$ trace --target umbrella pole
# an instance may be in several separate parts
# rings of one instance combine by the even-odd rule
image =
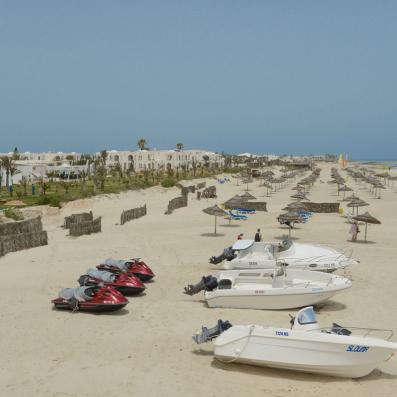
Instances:
[[[217,224],[217,216],[215,216],[215,228],[214,235],[218,234],[217,233],[217,228],[216,230]]]
[[[367,227],[368,223],[366,221],[365,228],[365,243],[367,240]]]
[[[289,238],[291,238],[291,227],[289,224],[288,228],[289,226]]]

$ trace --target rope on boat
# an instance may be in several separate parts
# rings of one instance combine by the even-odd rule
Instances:
[[[238,351],[236,356],[233,359],[229,360],[224,360],[219,358],[215,358],[218,360],[223,363],[230,364],[228,363],[232,363],[236,361],[240,358],[247,346],[251,336],[255,328],[255,325],[251,325],[249,331],[246,341],[243,348],[239,351]]]

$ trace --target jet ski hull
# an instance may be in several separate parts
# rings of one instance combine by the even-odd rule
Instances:
[[[147,282],[151,280],[155,276],[153,272],[148,265],[141,261],[131,261],[127,269],[126,273],[131,276],[132,275],[137,277],[143,282]],[[97,265],[97,269],[107,271],[114,273],[119,273],[124,272],[120,268],[114,265],[104,264]]]
[[[94,312],[111,312],[119,310],[125,307],[128,303],[127,301],[126,303],[114,304],[90,304],[84,303],[80,304],[78,309],[79,311]],[[68,302],[61,299],[56,299],[52,301],[56,309],[63,310],[72,310],[72,309]]]

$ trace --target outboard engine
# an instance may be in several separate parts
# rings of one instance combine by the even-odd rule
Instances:
[[[229,321],[225,321],[219,320],[218,321],[217,325],[211,328],[208,328],[203,326],[201,332],[202,333],[198,332],[191,338],[198,344],[200,344],[208,342],[214,339],[227,330],[232,327],[232,325]]]
[[[189,295],[193,295],[198,293],[203,290],[207,291],[211,291],[218,287],[218,282],[216,278],[216,277],[209,275],[211,276],[203,276],[200,282],[195,285],[193,285],[189,284],[188,286],[184,288],[184,293]]]
[[[212,256],[209,261],[212,264],[218,264],[225,260],[229,261],[233,260],[236,256],[234,251],[231,246],[226,248],[225,248],[222,254],[216,257],[217,256]]]

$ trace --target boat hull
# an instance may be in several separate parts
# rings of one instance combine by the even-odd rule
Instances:
[[[228,308],[247,309],[270,310],[278,310],[298,308],[318,304],[328,300],[341,291],[331,291],[325,292],[279,294],[270,293],[266,294],[262,293],[253,295],[244,294],[228,295],[221,295],[207,292],[205,295],[208,307],[213,308]]]
[[[374,345],[369,338],[356,338],[340,336],[334,336],[335,342],[321,340],[321,333],[319,340],[307,340],[298,336],[294,338],[294,332],[288,329],[271,329],[264,332],[256,332],[256,326],[240,326],[246,328],[243,333],[236,333],[225,341],[223,336],[227,336],[228,330],[214,341],[214,353],[216,358],[224,362],[236,362],[260,366],[299,371],[339,377],[356,378],[365,376],[372,372],[380,363],[389,357],[397,348],[397,344],[389,342],[381,341],[380,346]],[[348,350],[351,345],[366,346],[363,352],[353,352]],[[277,334],[287,336],[277,336]],[[325,339],[329,336],[325,335]]]

